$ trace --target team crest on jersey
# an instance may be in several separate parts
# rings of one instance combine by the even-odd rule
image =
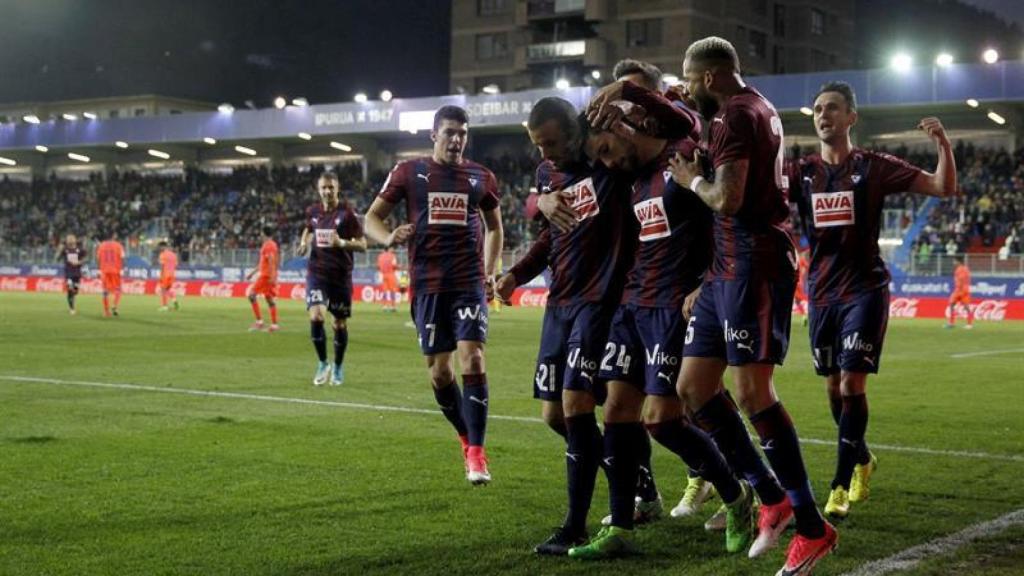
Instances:
[[[854,197],[854,191],[847,191],[816,193],[812,194],[811,199],[813,211],[814,225],[819,228],[851,225],[855,224]]]
[[[475,189],[477,185],[478,181],[475,177],[470,177],[469,176],[468,181],[471,187]]]
[[[851,176],[851,180],[854,185],[859,184],[862,178],[861,174],[857,173],[856,173]]]
[[[589,177],[571,186],[570,191],[573,195],[571,205],[577,215],[577,221],[582,221],[600,214],[600,209],[592,178]]]
[[[467,226],[468,194],[445,192],[430,192],[428,196],[428,224],[435,225],[450,225]]]
[[[671,236],[671,230],[664,204],[664,198],[656,197],[634,204],[634,211],[637,219],[640,224],[639,240],[643,242],[651,241]]]
[[[667,184],[672,177],[672,172],[668,170],[664,170],[666,171],[663,171],[663,178],[665,183]]]

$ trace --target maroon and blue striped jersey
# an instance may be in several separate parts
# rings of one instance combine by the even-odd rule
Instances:
[[[458,165],[441,164],[428,157],[400,162],[393,168],[379,195],[390,204],[406,203],[408,222],[416,227],[409,244],[409,267],[412,292],[426,294],[481,289],[484,278],[483,253],[483,223],[481,211],[491,211],[499,206],[500,197],[496,178],[491,170],[467,159]]]
[[[730,279],[754,275],[766,279],[795,274],[795,253],[792,241],[785,227],[789,214],[787,195],[789,184],[784,173],[784,152],[782,123],[773,105],[749,85],[730,98],[712,120],[710,127],[709,150],[715,170],[726,163],[745,160],[749,163],[741,207],[733,216],[715,213],[715,255],[710,272],[712,278]],[[788,256],[792,256],[790,270],[783,266]]]
[[[617,301],[621,295],[627,271],[631,265],[635,248],[635,225],[629,216],[630,200],[628,180],[611,172],[599,164],[593,169],[582,164],[571,169],[559,170],[548,160],[538,166],[536,173],[537,188],[542,195],[563,190],[572,192],[571,206],[577,214],[577,226],[565,234],[546,224],[529,251],[510,271],[515,277],[517,284],[524,284],[548,267],[551,271],[548,304],[563,306],[587,302],[591,303]]]
[[[61,250],[59,258],[64,266],[64,273],[66,278],[81,278],[82,267],[87,255],[86,251],[80,247],[76,247],[71,250],[66,247]]]
[[[633,212],[639,224],[639,244],[634,264],[630,271],[622,303],[647,307],[679,307],[687,294],[699,286],[711,259],[713,213],[693,192],[677,184],[671,177],[668,160],[678,153],[691,159],[698,144],[691,138],[669,142],[656,160],[640,171],[632,187]]]
[[[307,273],[318,278],[344,285],[350,284],[353,267],[353,256],[351,251],[332,246],[333,233],[337,233],[340,238],[348,240],[363,237],[362,227],[354,211],[346,202],[342,201],[333,209],[325,209],[321,202],[309,207],[306,214],[306,227],[312,234],[312,243],[307,265]]]
[[[902,160],[889,155],[854,148],[841,165],[827,165],[817,153],[790,163],[790,197],[798,206],[804,235],[808,239],[811,255],[808,277],[808,295],[812,303],[819,305],[850,301],[869,291],[886,286],[891,278],[879,252],[878,241],[885,195],[906,192],[922,171]]]

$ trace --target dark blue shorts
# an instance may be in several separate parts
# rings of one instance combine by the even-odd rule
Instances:
[[[314,306],[325,306],[330,313],[336,318],[347,318],[351,317],[352,293],[352,288],[350,284],[329,281],[315,276],[307,276],[306,283],[306,305],[308,310]]]
[[[613,308],[606,305],[594,303],[582,303],[566,306],[547,305],[543,321],[541,340],[534,380],[534,398],[560,403],[563,389],[591,392],[598,404],[603,404],[606,394],[604,382],[598,378],[599,361],[606,341]]]
[[[68,292],[73,294],[79,291],[81,281],[81,277],[69,276],[66,279],[66,287]]]
[[[824,376],[841,372],[877,373],[889,315],[889,291],[887,286],[861,294],[850,302],[832,304],[824,306],[816,306],[812,303],[809,308],[809,331],[814,363],[817,374]]]
[[[680,366],[685,331],[683,318],[680,308],[643,307],[627,304],[619,307],[614,316],[601,366],[600,377],[607,380],[625,381],[640,389],[647,395],[660,396],[676,396],[676,381]]]
[[[415,324],[422,353],[428,356],[455,350],[459,341],[467,341],[486,342],[488,326],[488,309],[483,289],[472,291],[453,291],[430,294],[420,293],[415,295],[412,303],[411,312]]]
[[[684,356],[721,358],[733,367],[750,363],[783,364],[788,348],[792,306],[795,284],[793,279],[787,277],[775,280],[739,278],[731,280],[714,279],[704,284],[686,330]]]

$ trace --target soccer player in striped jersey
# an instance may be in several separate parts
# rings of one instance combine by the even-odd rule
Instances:
[[[727,40],[711,36],[693,43],[686,51],[682,68],[687,90],[709,124],[709,153],[714,169],[714,182],[706,180],[700,159],[673,158],[672,178],[695,193],[715,212],[713,261],[690,319],[678,389],[705,429],[709,429],[724,454],[746,461],[732,467],[750,478],[761,459],[752,446],[740,416],[720,384],[725,368],[731,368],[738,403],[756,429],[766,456],[786,493],[782,495],[765,475],[752,481],[761,498],[759,533],[748,554],[754,558],[775,545],[791,516],[796,518],[796,536],[791,540],[781,575],[808,574],[817,562],[836,547],[837,533],[818,510],[803,461],[796,428],[778,397],[773,382],[774,366],[783,362],[787,349],[797,264],[794,245],[784,224],[789,215],[786,193],[782,123],[772,104],[742,80],[737,52]]]
[[[811,254],[808,276],[810,339],[816,373],[825,377],[832,414],[839,429],[837,463],[825,512],[838,519],[848,515],[850,503],[868,498],[870,476],[878,463],[864,442],[868,419],[866,392],[867,376],[878,372],[889,313],[889,273],[879,253],[878,240],[886,195],[907,192],[943,197],[955,195],[957,186],[954,152],[938,118],[923,118],[917,126],[935,142],[937,149],[937,169],[932,175],[895,157],[853,147],[849,131],[857,123],[857,106],[853,88],[841,81],[823,85],[813,103],[813,123],[820,141],[820,152],[803,157],[790,165],[790,197],[797,205]]]
[[[65,286],[69,311],[71,315],[77,314],[75,300],[80,288],[82,272],[82,268],[88,257],[86,251],[78,245],[76,236],[68,233],[64,245],[56,258],[64,264]]]
[[[608,131],[598,128],[591,130],[586,140],[587,155],[613,171],[634,174],[630,207],[638,226],[635,259],[611,325],[606,352],[601,360],[599,378],[607,382],[608,396],[604,411],[605,449],[612,517],[610,525],[587,545],[570,549],[569,556],[583,558],[605,558],[633,551],[632,487],[637,473],[637,448],[645,439],[644,423],[652,437],[713,483],[729,506],[726,547],[731,552],[742,550],[751,539],[753,491],[737,480],[712,439],[687,419],[675,385],[685,333],[682,309],[685,298],[698,286],[710,260],[712,214],[696,195],[672,181],[668,161],[677,154],[693,157],[700,131],[699,122],[683,137],[670,140],[616,127]]]
[[[462,448],[467,481],[475,485],[490,483],[491,476],[484,446],[489,398],[485,361],[489,298],[493,296],[494,267],[501,253],[503,238],[497,179],[489,169],[463,157],[468,137],[468,114],[458,106],[443,106],[435,112],[431,138],[434,144],[432,156],[397,163],[366,215],[366,235],[384,246],[408,244],[412,299],[411,311],[437,403],[457,433]],[[390,231],[385,222],[398,203],[405,202],[409,221]],[[463,387],[461,394],[455,379],[453,352],[457,354],[462,373]]]
[[[336,386],[344,383],[343,362],[348,343],[347,319],[351,316],[353,252],[365,252],[367,245],[360,222],[352,206],[339,200],[340,184],[336,174],[326,171],[317,179],[317,190],[321,201],[307,209],[306,226],[300,239],[299,252],[304,253],[309,249],[306,282],[306,304],[310,319],[311,337],[318,359],[318,365],[313,381],[314,386],[324,385],[330,378],[330,384]],[[332,315],[334,358],[333,370],[327,361],[325,321],[327,311]]]
[[[544,217],[541,233],[528,252],[498,282],[497,293],[507,301],[514,289],[550,268],[551,276],[534,379],[534,397],[542,401],[542,417],[552,430],[566,438],[566,467],[568,510],[562,525],[545,541],[534,548],[538,554],[561,555],[587,540],[586,523],[603,451],[603,441],[595,416],[595,406],[604,402],[605,386],[597,375],[610,323],[632,259],[635,232],[629,213],[628,180],[600,166],[590,167],[582,151],[582,127],[574,106],[562,98],[550,97],[539,100],[532,109],[526,126],[531,140],[544,158],[536,172],[538,194],[533,198]],[[635,512],[645,519],[660,513],[661,503],[652,481],[646,483]],[[636,488],[636,474],[631,483]]]

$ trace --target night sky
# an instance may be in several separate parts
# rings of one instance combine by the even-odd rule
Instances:
[[[385,87],[401,98],[445,94],[448,90],[450,0],[0,0],[0,102],[41,101],[151,93],[245,106],[248,99],[258,108],[268,107],[276,95],[307,97],[311,103],[347,101],[360,90],[374,98]],[[1024,25],[1024,0],[962,0],[997,14],[1006,21]],[[874,59],[866,49],[863,62],[867,66],[884,65],[888,52]],[[869,40],[883,51],[890,49],[888,38],[900,31],[885,29],[886,42]],[[924,39],[929,29],[908,32]]]
[[[269,107],[275,95],[304,96],[314,103],[350,100],[357,91],[365,91],[373,97],[386,87],[398,97],[428,96],[448,92],[450,3],[446,0],[291,0],[0,0],[0,102],[52,100],[152,93],[243,105],[252,99],[257,107]]]

